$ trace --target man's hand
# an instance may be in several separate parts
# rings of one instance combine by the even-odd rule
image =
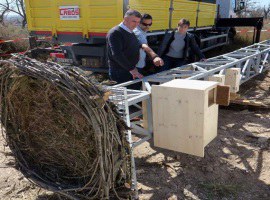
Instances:
[[[164,61],[159,57],[155,57],[157,58],[154,58],[153,62],[155,66],[163,66],[164,65]]]
[[[149,55],[152,60],[153,58],[153,62],[155,66],[163,66],[164,64],[163,60],[159,57],[157,55],[147,44],[142,44],[142,49]]]
[[[132,74],[133,78],[134,79],[139,78],[139,79],[143,78],[143,75],[138,72],[137,68],[134,69],[130,71],[128,71]]]

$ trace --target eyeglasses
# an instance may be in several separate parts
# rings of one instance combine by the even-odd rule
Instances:
[[[145,26],[152,26],[152,23],[148,24],[143,22],[141,24]]]
[[[178,24],[179,25],[177,26],[182,28],[186,25],[184,24]],[[188,26],[188,25],[187,24],[187,26]]]

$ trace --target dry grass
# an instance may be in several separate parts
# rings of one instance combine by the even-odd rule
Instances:
[[[17,26],[11,25],[6,26],[0,25],[0,39],[6,40],[20,38],[28,37],[29,33],[28,35],[28,30],[26,29],[22,29],[22,28]]]
[[[237,31],[242,31],[242,33],[239,33],[237,34],[241,36],[239,37],[248,38],[252,43],[253,37],[253,32],[246,32],[248,31],[252,31],[255,29],[252,27],[239,27],[238,26]],[[268,31],[263,31],[261,34],[261,41],[263,41],[269,39],[270,39],[270,20],[265,20],[264,23],[263,29],[261,30],[266,30]]]
[[[205,54],[207,58],[213,57],[231,52],[246,46],[252,45],[253,42],[253,27],[241,27],[237,28],[237,31],[241,31],[237,33],[234,39],[229,45],[225,46],[222,47],[217,50],[218,49],[214,49],[207,52]],[[269,40],[270,38],[270,24],[270,20],[268,20],[264,22],[264,25],[263,30],[269,30],[269,31],[265,31],[261,32],[261,36],[260,41]],[[252,31],[252,32],[248,32],[248,31]]]
[[[27,38],[29,35],[27,29],[22,29],[22,28],[17,26],[11,25],[6,26],[0,25],[0,40],[16,40],[15,42],[11,43],[6,43],[0,44],[0,54],[14,53],[17,52],[23,52],[27,50],[29,46],[28,40],[19,40],[22,38]]]

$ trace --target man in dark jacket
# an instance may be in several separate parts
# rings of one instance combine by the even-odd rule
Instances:
[[[139,53],[142,45],[140,44],[133,31],[139,24],[141,19],[141,15],[138,11],[134,10],[128,10],[125,15],[123,22],[118,25],[110,30],[107,36],[107,51],[109,68],[109,72],[110,78],[118,83],[122,83],[137,78],[142,78],[143,76],[137,71],[136,65],[139,60]]]
[[[159,50],[159,56],[163,59],[164,63],[164,64],[161,69],[161,71],[163,71],[167,70],[187,64],[190,57],[190,50],[199,57],[200,60],[205,60],[205,57],[198,46],[195,40],[195,38],[193,34],[187,32],[189,28],[190,24],[189,20],[185,19],[181,19],[178,24],[178,26],[177,31],[169,32],[166,33],[163,40]]]

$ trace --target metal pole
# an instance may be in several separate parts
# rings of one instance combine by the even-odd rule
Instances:
[[[253,43],[252,44],[256,43],[255,42],[256,29],[254,26],[253,39]]]
[[[194,30],[195,32],[198,26],[199,15],[200,9],[200,0],[198,3],[196,17],[196,24]]]
[[[135,199],[138,199],[138,191],[137,182],[136,169],[135,160],[133,152],[133,142],[131,132],[131,130],[128,130],[127,133],[127,140],[129,144],[130,148],[131,166],[131,185],[131,189],[134,190],[135,194]],[[125,87],[124,89],[124,99],[125,113],[125,117],[126,123],[129,128],[131,127],[130,116],[129,110],[128,99],[127,89]]]
[[[255,42],[258,43],[260,42],[261,31],[263,27],[263,18],[260,18],[257,22],[256,27],[257,31],[256,38]]]
[[[255,42],[258,43],[260,42],[261,30],[262,29],[257,29],[256,39]]]
[[[173,1],[175,0],[171,0],[170,2],[169,15],[169,29],[172,29],[172,17],[174,8],[173,7]]]

